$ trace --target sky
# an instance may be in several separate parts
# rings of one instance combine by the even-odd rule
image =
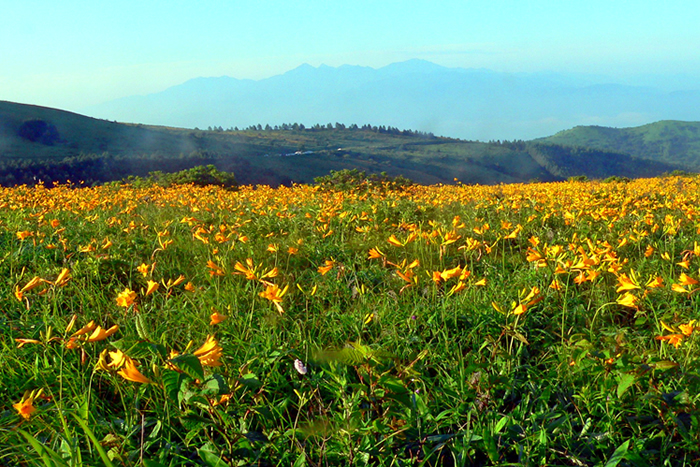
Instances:
[[[448,67],[483,68],[508,72],[560,72],[604,75],[620,82],[688,87],[700,79],[700,30],[697,26],[700,4],[697,0],[662,2],[655,0],[485,0],[375,1],[331,2],[327,0],[168,1],[76,0],[0,0],[0,99],[77,111],[84,107],[122,97],[157,92],[195,77],[228,75],[237,78],[261,79],[285,72],[302,64],[339,66],[345,64],[377,67],[418,57]]]

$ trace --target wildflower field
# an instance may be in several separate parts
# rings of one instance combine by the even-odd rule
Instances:
[[[236,192],[212,187],[21,187],[0,189],[0,382],[0,465],[80,466],[271,465],[442,465],[691,466],[700,464],[700,305],[700,177],[667,177],[618,183],[588,182],[486,186],[357,187],[342,192],[317,186],[243,187]]]

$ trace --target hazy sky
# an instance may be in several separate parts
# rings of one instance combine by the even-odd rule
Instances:
[[[303,63],[335,65],[348,64],[377,67],[412,58],[421,58],[450,67],[481,68],[512,72],[559,71],[604,74],[621,80],[639,74],[681,74],[700,77],[700,2],[696,0],[579,0],[371,1],[334,2],[326,0],[269,1],[265,0],[228,1],[70,0],[0,0],[0,99],[73,110],[123,96],[156,92],[198,76],[227,76],[258,79],[282,73]]]

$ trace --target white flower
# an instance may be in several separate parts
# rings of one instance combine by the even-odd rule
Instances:
[[[308,370],[302,361],[298,359],[297,358],[294,362],[294,366],[296,370],[299,374],[303,375],[307,374]]]

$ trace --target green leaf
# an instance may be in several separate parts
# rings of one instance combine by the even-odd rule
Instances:
[[[183,354],[170,359],[169,362],[191,377],[202,380],[204,379],[204,371],[200,361],[195,355],[187,354]]]
[[[509,419],[509,417],[508,416],[504,416],[499,420],[494,429],[494,434],[499,434],[502,430],[506,425]]]
[[[484,430],[483,437],[484,446],[486,450],[487,454],[492,463],[497,463],[499,459],[498,448],[495,440],[489,430]]]
[[[385,374],[380,377],[378,381],[379,385],[391,391],[396,394],[404,394],[408,392],[402,380],[391,375]]]
[[[108,467],[113,467],[113,465],[107,454],[102,446],[99,442],[94,434],[85,421],[78,416],[76,414],[74,417],[78,423],[82,428],[92,443],[94,448],[98,453],[104,465]]]
[[[155,460],[143,459],[143,465],[146,467],[166,467],[165,465]]]
[[[182,387],[186,382],[190,378],[186,375],[173,370],[166,370],[168,369],[162,371],[162,378],[164,389],[166,394],[171,400],[176,401],[178,400],[178,395],[180,392]]]
[[[610,458],[606,463],[604,467],[614,467],[618,465],[624,458],[629,448],[630,439],[619,445]]]
[[[238,382],[244,386],[251,389],[256,389],[262,386],[262,382],[258,379],[256,374],[252,373],[246,373],[240,377]]]
[[[212,397],[226,393],[228,388],[225,381],[221,375],[215,374],[208,379],[204,382],[202,387],[201,394]]]
[[[619,398],[635,383],[636,379],[634,375],[629,373],[625,373],[620,376],[618,385],[617,390],[617,397]]]
[[[18,430],[21,435],[25,437],[29,443],[41,457],[43,462],[46,467],[68,467],[68,465],[57,453],[46,446],[43,445],[30,434],[22,430]]]
[[[305,467],[306,465],[306,457],[305,453],[302,452],[297,458],[294,463],[292,467]]]
[[[135,317],[135,325],[137,332],[138,336],[142,339],[146,341],[150,341],[149,337],[141,316],[140,314],[136,314]]]
[[[207,445],[197,451],[200,457],[204,463],[210,467],[226,467],[229,465],[223,461],[220,457],[209,449],[213,449],[208,445]]]
[[[664,360],[660,361],[659,361],[652,364],[650,365],[655,369],[662,370],[667,370],[673,368],[675,368],[679,366],[679,364],[672,361]]]

